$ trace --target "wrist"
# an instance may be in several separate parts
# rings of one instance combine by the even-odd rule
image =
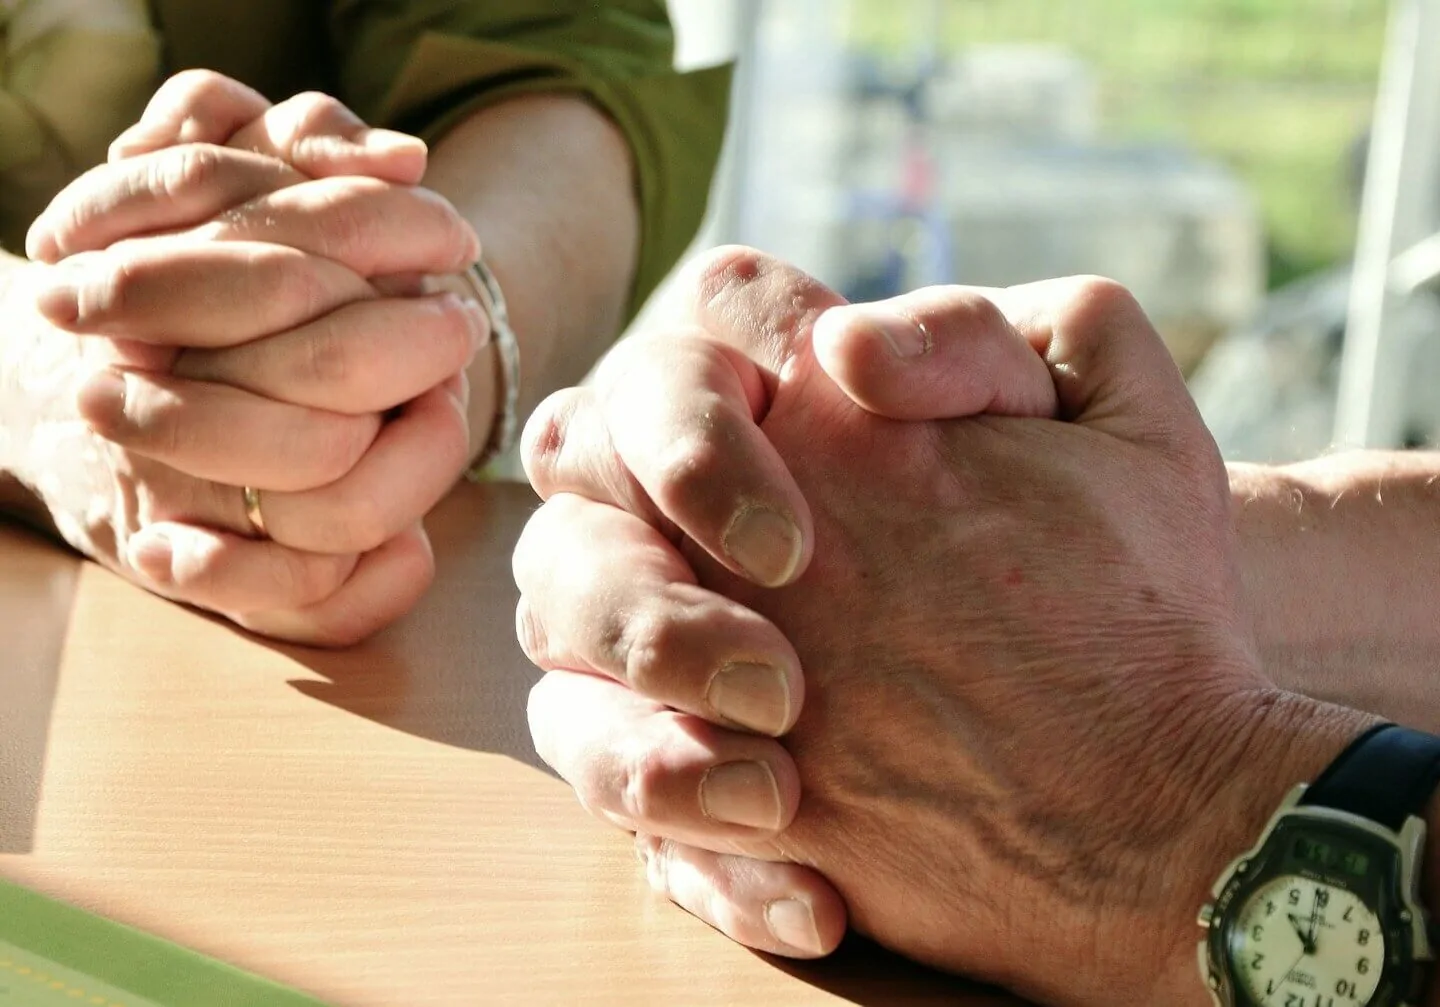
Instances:
[[[512,326],[520,341],[521,377],[518,412],[521,421],[550,390],[579,382],[622,325],[634,278],[639,246],[639,216],[630,148],[618,128],[588,101],[573,95],[525,94],[479,110],[451,130],[434,145],[425,184],[450,200],[473,225],[481,240],[484,258],[505,293]],[[472,448],[477,455],[486,443],[495,414],[496,349],[482,350],[470,367]]]
[[[1316,607],[1299,577],[1308,567],[1311,573],[1323,557],[1309,551],[1323,531],[1319,526],[1324,517],[1319,489],[1301,473],[1282,467],[1232,463],[1227,466],[1231,490],[1232,512],[1239,543],[1240,571],[1247,611],[1262,654],[1271,652],[1309,636],[1315,630],[1311,615]]]
[[[1297,784],[1313,781],[1335,757],[1376,719],[1365,713],[1276,690],[1244,699],[1246,710],[1232,707],[1205,721],[1202,729],[1216,744],[1196,746],[1197,757],[1210,763],[1193,778],[1208,781],[1203,809],[1189,819],[1187,829],[1176,843],[1169,884],[1170,901],[1163,924],[1157,920],[1155,932],[1165,934],[1170,952],[1156,986],[1142,1002],[1202,1007],[1212,1002],[1197,966],[1196,949],[1202,935],[1195,918],[1230,861],[1253,845],[1290,790]]]
[[[1376,713],[1413,727],[1440,732],[1440,680],[1432,672],[1440,656],[1440,622],[1434,618],[1432,586],[1440,555],[1440,456],[1436,453],[1367,451],[1333,455],[1301,464],[1281,466],[1230,465],[1229,472],[1245,604],[1267,677],[1284,688]]]

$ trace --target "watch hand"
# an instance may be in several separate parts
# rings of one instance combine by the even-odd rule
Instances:
[[[1309,921],[1303,921],[1294,914],[1286,914],[1296,934],[1302,942],[1303,954],[1313,954],[1314,946],[1308,932]]]
[[[1315,953],[1315,940],[1319,914],[1319,900],[1320,888],[1316,886],[1312,903],[1312,911],[1310,916],[1308,936],[1305,940],[1307,953]]]
[[[1290,973],[1303,959],[1308,952],[1302,949],[1301,954],[1284,970],[1280,973],[1275,992],[1268,995],[1265,1000],[1265,1007],[1269,1007],[1272,1003],[1275,997],[1279,995],[1285,979]]]

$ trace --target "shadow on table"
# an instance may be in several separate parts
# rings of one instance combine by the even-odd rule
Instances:
[[[512,546],[536,501],[523,486],[463,487],[444,502],[427,521],[437,558],[437,581],[420,607],[398,625],[358,648],[341,651],[283,648],[296,660],[324,677],[325,681],[294,681],[298,691],[390,728],[459,748],[501,754],[544,770],[530,742],[525,710],[528,691],[538,676],[515,642],[513,615],[518,593],[512,582],[509,562]],[[1011,996],[918,966],[860,938],[850,938],[834,956],[818,962],[799,962],[761,955],[772,966],[855,1004],[889,1007],[940,1004],[962,1007],[1025,1007]]]
[[[870,1007],[1009,1007],[1028,1007],[1024,1002],[1003,991],[962,980],[915,963],[892,953],[865,939],[851,935],[831,957],[816,961],[797,961],[764,955],[760,956],[782,971],[855,1004]]]
[[[64,644],[68,631],[80,564],[78,560],[59,551],[53,543],[17,526],[0,524],[0,546],[4,551],[5,576],[0,579],[0,684],[0,800],[0,854],[21,854],[31,852],[50,725]]]
[[[509,566],[513,545],[537,501],[526,487],[507,484],[461,487],[443,502],[426,521],[437,561],[436,581],[419,607],[399,624],[358,647],[340,651],[281,647],[290,657],[324,677],[326,681],[301,680],[291,683],[298,691],[384,726],[459,748],[504,755],[549,772],[533,750],[526,719],[527,694],[539,675],[515,642],[514,613],[518,595]]]

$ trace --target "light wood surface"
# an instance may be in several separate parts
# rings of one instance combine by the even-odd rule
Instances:
[[[821,964],[794,965],[747,952],[648,891],[627,837],[588,818],[563,784],[536,765],[525,724],[525,697],[534,674],[514,643],[510,550],[534,499],[520,486],[459,489],[429,521],[439,560],[438,581],[420,610],[367,645],[339,653],[275,646],[155,597],[18,529],[0,525],[0,875],[344,1005],[611,1004],[717,1005],[928,1004],[998,1007],[1015,1002],[908,965],[862,942]]]

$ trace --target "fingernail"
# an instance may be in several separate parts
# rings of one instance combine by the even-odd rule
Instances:
[[[715,712],[727,720],[762,734],[778,735],[788,727],[790,718],[790,693],[785,675],[779,668],[759,663],[736,662],[722,667],[711,679],[706,692],[706,701]]]
[[[780,826],[782,813],[778,785],[769,767],[762,762],[747,761],[722,764],[711,768],[702,779],[700,790],[701,805],[706,816],[717,821],[773,831]]]
[[[58,326],[73,325],[79,318],[79,286],[71,276],[73,270],[66,270],[63,266],[57,271],[50,271],[48,284],[36,297],[36,308],[46,319]]]
[[[783,898],[766,903],[764,913],[769,930],[776,939],[789,947],[815,955],[823,954],[823,950],[812,910],[808,903],[796,898]]]
[[[889,345],[896,356],[903,358],[910,358],[920,356],[928,352],[932,345],[932,340],[927,330],[913,319],[896,312],[867,311],[863,318],[879,332]]]
[[[490,343],[491,333],[489,317],[480,303],[472,298],[461,298],[462,305],[471,323],[472,339],[472,353],[476,353]]]
[[[128,549],[130,562],[153,581],[162,584],[169,584],[173,578],[173,545],[168,535],[163,532],[152,530],[141,534],[131,540]]]
[[[126,394],[126,384],[122,375],[110,368],[93,372],[85,379],[76,393],[76,407],[82,418],[103,436],[105,431],[113,429],[125,418]]]
[[[766,507],[745,506],[735,515],[723,536],[722,543],[727,554],[754,580],[761,585],[773,587],[787,583],[795,573],[801,557],[802,541],[800,531],[793,521]]]
[[[374,153],[383,154],[416,152],[423,155],[427,153],[427,145],[420,138],[392,130],[380,128],[373,128],[366,131],[362,139],[362,147]]]
[[[459,412],[462,418],[468,419],[470,385],[467,371],[461,370],[446,382],[445,389],[455,407]]]
[[[43,214],[33,222],[26,236],[25,248],[27,257],[36,262],[53,263],[59,258],[59,250]]]

